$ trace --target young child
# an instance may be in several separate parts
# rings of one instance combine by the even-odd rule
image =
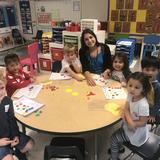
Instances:
[[[153,94],[150,94],[148,97],[149,102],[150,106],[150,114],[148,122],[151,123],[158,123],[159,125],[160,121],[160,84],[157,79],[157,76],[159,72],[160,67],[159,60],[157,57],[152,56],[142,59],[141,63],[142,71],[142,72],[148,76],[152,86],[153,90]]]
[[[70,74],[69,75],[79,81],[82,81],[83,79],[82,77],[77,74],[77,73],[81,73],[82,71],[82,69],[80,61],[77,57],[76,54],[76,49],[74,45],[70,44],[66,44],[64,47],[64,59],[62,61],[62,68],[60,72],[62,73],[66,72]]]
[[[159,64],[160,62],[160,48],[157,50],[152,52],[151,55],[152,56],[154,56],[158,58],[159,60]],[[157,79],[160,83],[160,69],[159,72],[157,76]]]
[[[19,159],[20,160],[27,160],[25,155],[24,153],[31,149],[33,149],[32,148],[34,144],[33,140],[28,136],[20,132],[19,131],[17,124],[16,119],[14,116],[13,103],[10,97],[7,96],[5,88],[5,79],[3,75],[3,73],[0,69],[0,127],[1,125],[0,134],[0,159],[3,160],[13,160],[13,156],[12,155],[13,151],[12,149],[13,147],[16,148],[16,155]]]
[[[122,146],[123,142],[129,142],[133,145],[138,146],[140,146],[144,144],[148,138],[148,134],[147,121],[149,114],[149,105],[146,98],[147,93],[150,91],[151,87],[148,77],[143,74],[144,73],[139,72],[135,72],[135,73],[130,74],[128,78],[127,79],[127,86],[128,96],[127,100],[122,117],[123,123],[123,127],[118,130],[112,135],[111,142],[111,160],[118,160],[119,155],[119,151]]]
[[[28,74],[23,71],[21,66],[20,64],[20,60],[18,56],[19,55],[17,55],[13,53],[14,54],[10,54],[6,55],[4,59],[6,67],[6,77],[7,83],[6,85],[7,95],[11,97],[13,94],[17,89],[25,87],[34,81],[34,78],[32,77]]]
[[[126,79],[131,72],[129,68],[128,58],[126,54],[121,52],[118,52],[113,56],[112,63],[111,78],[120,82],[121,82],[122,86],[125,87],[126,85]]]

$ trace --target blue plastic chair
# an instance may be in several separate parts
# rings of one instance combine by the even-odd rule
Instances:
[[[152,55],[150,54],[154,51],[156,51],[156,45],[159,44],[160,40],[160,36],[154,35],[147,35],[145,36],[144,37],[144,45],[142,58],[143,58],[148,55]]]

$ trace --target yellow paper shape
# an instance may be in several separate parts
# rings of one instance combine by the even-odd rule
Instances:
[[[113,103],[109,103],[104,106],[105,110],[106,110],[112,113],[113,115],[118,116],[120,115],[121,111],[120,110],[120,106],[117,104]]]
[[[41,84],[45,85],[49,85],[53,83],[52,81],[48,81]]]
[[[78,96],[80,94],[77,92],[72,92],[72,96]]]
[[[66,92],[70,93],[71,91],[72,93],[72,89],[68,88],[67,90],[66,88]]]

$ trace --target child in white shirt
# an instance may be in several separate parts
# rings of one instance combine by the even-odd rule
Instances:
[[[136,72],[129,75],[129,76],[127,80],[127,85],[128,97],[124,110],[123,115],[122,113],[123,126],[112,135],[111,142],[111,159],[109,160],[119,160],[119,151],[122,146],[123,142],[130,142],[132,145],[139,146],[143,145],[147,140],[148,138],[148,133],[147,122],[149,114],[149,105],[146,98],[147,93],[150,91],[151,87],[149,80],[149,78],[142,73],[140,72]]]
[[[77,57],[76,53],[76,49],[74,45],[70,44],[66,44],[64,47],[64,59],[62,61],[62,68],[60,72],[62,73],[67,72],[70,76],[79,81],[82,81],[83,79],[82,77],[77,74],[82,72],[82,67],[80,61]]]

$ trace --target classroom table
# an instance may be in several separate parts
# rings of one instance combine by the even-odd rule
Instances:
[[[109,103],[115,103],[123,107],[126,100],[106,100],[106,99],[102,90],[102,87],[98,86],[92,87],[87,85],[86,81],[79,82],[73,79],[69,80],[49,81],[49,75],[41,75],[37,77],[36,84],[43,83],[43,88],[38,95],[34,100],[44,104],[44,107],[40,108],[41,112],[38,117],[35,112],[25,117],[18,114],[15,114],[18,121],[26,127],[39,131],[47,133],[58,134],[79,134],[87,132],[95,132],[100,129],[114,124],[120,120],[120,116],[115,116],[110,112],[106,111],[104,106]],[[114,85],[118,83],[116,82],[112,84]],[[95,155],[95,159],[97,159],[97,155]],[[96,143],[95,148],[96,150]],[[95,138],[96,140],[96,135]]]

